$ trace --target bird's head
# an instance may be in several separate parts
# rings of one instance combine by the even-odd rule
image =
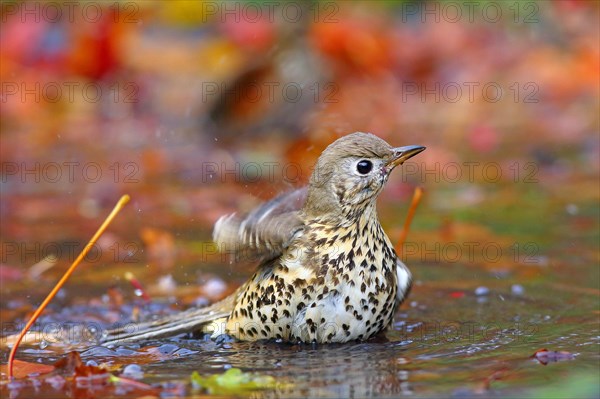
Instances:
[[[364,209],[373,203],[383,188],[392,170],[408,159],[424,150],[424,146],[408,146],[394,148],[381,138],[371,134],[356,132],[340,138],[328,146],[319,157],[309,183],[309,190],[305,210],[310,216],[322,216],[329,215],[336,217],[361,214]]]

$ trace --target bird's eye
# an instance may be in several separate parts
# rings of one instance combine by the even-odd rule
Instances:
[[[369,173],[372,169],[373,165],[371,161],[367,160],[362,160],[358,162],[356,167],[358,172],[363,175],[365,175]]]

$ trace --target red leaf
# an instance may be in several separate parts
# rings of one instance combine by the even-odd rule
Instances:
[[[556,362],[575,359],[575,357],[572,353],[565,351],[550,351],[546,349],[542,349],[535,352],[530,358],[533,358],[543,365],[546,365],[551,362]]]
[[[18,379],[26,377],[32,374],[45,374],[50,372],[54,370],[55,366],[36,363],[32,363],[15,359],[14,361],[13,368],[14,377]],[[7,365],[1,365],[0,369],[3,374],[7,374]]]

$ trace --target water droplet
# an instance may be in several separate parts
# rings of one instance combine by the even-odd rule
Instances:
[[[515,295],[523,295],[525,290],[524,290],[523,286],[522,286],[518,284],[513,284],[511,287],[511,292]]]
[[[163,354],[168,355],[172,354],[180,348],[176,345],[172,344],[164,344],[157,348],[160,353]]]
[[[140,379],[143,378],[143,372],[141,366],[140,366],[136,364],[128,364],[123,370],[122,375],[125,376],[136,379]]]
[[[579,209],[577,205],[571,203],[567,205],[566,204],[565,210],[566,208],[566,212],[570,215],[575,215],[579,213]]]

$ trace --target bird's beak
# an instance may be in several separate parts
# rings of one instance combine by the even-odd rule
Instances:
[[[385,165],[393,168],[404,163],[408,159],[427,149],[423,146],[412,145],[408,146],[398,147],[393,149],[394,154],[390,161]]]

